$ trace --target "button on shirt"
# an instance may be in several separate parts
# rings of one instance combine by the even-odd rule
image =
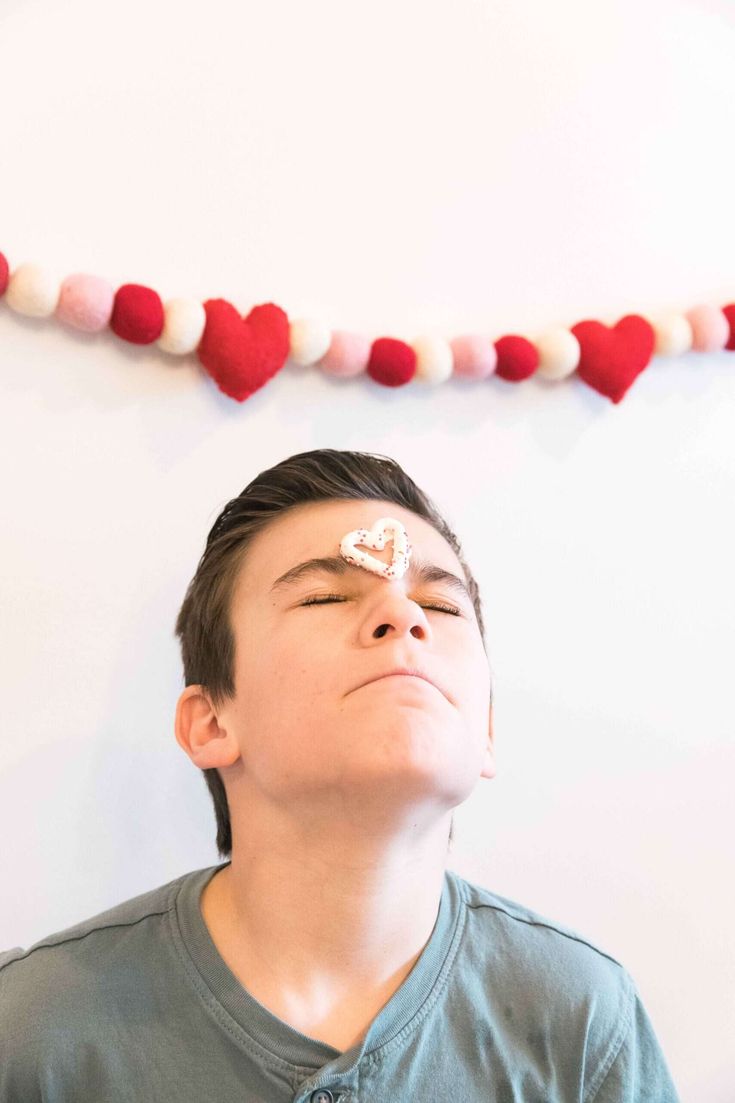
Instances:
[[[631,976],[620,962],[574,930],[446,870],[437,918],[429,940],[407,977],[372,1022],[364,1037],[344,1053],[291,1027],[251,996],[220,957],[199,908],[203,888],[228,862],[191,872],[35,943],[0,953],[0,1103],[138,1103],[142,1099],[195,1103],[357,1103],[453,1099],[477,1103],[680,1103],[653,1027]]]

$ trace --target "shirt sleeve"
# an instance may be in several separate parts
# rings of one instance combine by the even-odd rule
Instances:
[[[643,1005],[640,994],[634,984],[634,1003],[627,1030],[619,1049],[597,1090],[584,1103],[681,1103],[651,1021]]]

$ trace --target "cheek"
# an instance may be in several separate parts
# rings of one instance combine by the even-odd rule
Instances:
[[[463,665],[460,670],[460,679],[459,691],[461,695],[462,707],[466,709],[469,715],[478,716],[481,723],[486,723],[487,715],[491,700],[491,676],[487,660],[484,653],[475,660]]]
[[[275,713],[291,712],[297,702],[305,708],[321,693],[333,691],[339,676],[338,664],[335,657],[338,649],[327,633],[316,630],[305,621],[289,626],[288,632],[280,631],[265,626],[260,640],[242,640],[242,649],[237,658],[238,694],[254,708],[256,704]]]

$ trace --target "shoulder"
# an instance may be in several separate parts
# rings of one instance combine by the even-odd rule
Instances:
[[[162,930],[162,920],[175,904],[176,892],[188,873],[179,878],[130,899],[66,928],[47,935],[26,949],[19,946],[0,953],[0,1034],[4,1047],[16,1040],[19,1046],[48,1027],[54,1031],[63,1030],[64,1023],[78,1016],[80,1007],[92,1007],[101,1003],[112,982],[124,985],[126,977],[134,978],[131,962],[148,942],[154,944],[167,936]]]
[[[632,975],[616,956],[576,929],[520,903],[453,874],[466,909],[458,971],[464,997],[472,1005],[475,1022],[484,1015],[490,1034],[512,1063],[519,1052],[534,1062],[542,1082],[554,1077],[568,1084],[569,1097],[604,1102],[625,1099],[680,1103],[659,1043]]]
[[[468,925],[483,935],[492,935],[506,949],[515,949],[532,962],[540,951],[545,960],[573,960],[578,964],[587,964],[592,968],[598,967],[606,973],[616,974],[625,967],[615,956],[575,928],[463,878],[453,872],[468,911]]]
[[[466,906],[465,946],[483,978],[508,991],[525,992],[533,1003],[540,1001],[578,1020],[580,1014],[589,1022],[595,1021],[604,1031],[622,1037],[633,1013],[636,993],[634,981],[625,966],[617,957],[575,928],[454,874]]]
[[[38,968],[40,962],[48,963],[57,960],[65,960],[70,954],[87,952],[85,941],[91,936],[109,936],[131,927],[152,916],[165,914],[171,906],[177,889],[187,874],[175,880],[122,902],[93,916],[84,919],[73,925],[45,936],[26,949],[18,947],[0,953],[0,981],[3,985],[12,983],[12,979],[27,970]]]

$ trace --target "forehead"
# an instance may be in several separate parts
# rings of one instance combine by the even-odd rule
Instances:
[[[418,556],[463,577],[464,572],[454,551],[441,534],[428,522],[411,511],[389,501],[371,499],[367,500],[332,500],[293,507],[262,530],[250,543],[238,584],[238,589],[260,592],[267,588],[286,571],[306,559],[339,554],[340,540],[349,532],[359,528],[370,528],[382,517],[391,517],[404,524],[410,544]],[[390,558],[393,542],[387,542],[385,551],[372,553],[384,560]]]

